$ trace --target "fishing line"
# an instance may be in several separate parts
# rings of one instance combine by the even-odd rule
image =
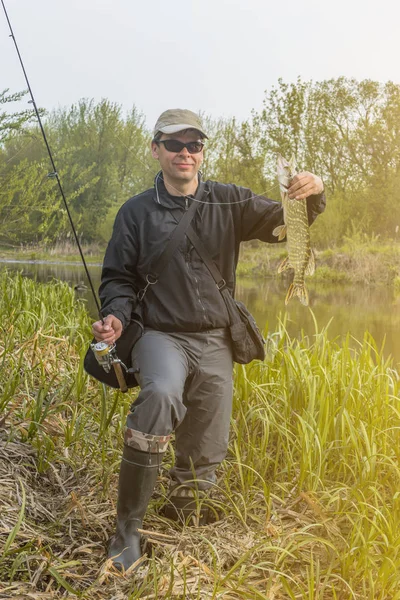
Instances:
[[[232,202],[210,202],[193,198],[191,199],[200,204],[215,205],[231,205],[238,204],[249,201],[253,199],[268,193],[273,190],[279,187],[279,182],[268,189],[263,191],[259,194],[255,194],[247,198],[240,200]],[[116,134],[114,135],[119,141],[128,151],[128,152],[132,152],[132,149],[125,144],[123,140]],[[140,159],[140,157],[136,155],[135,157],[142,166],[144,166],[147,171],[150,171],[150,167]],[[180,191],[170,184],[169,185],[170,188],[177,192],[178,196],[185,197],[185,195],[182,195]],[[155,186],[158,200],[159,194],[158,196],[157,181],[159,178],[159,173],[157,173],[156,178]]]
[[[201,204],[214,205],[230,205],[237,204],[248,201],[254,198],[259,197],[259,195],[254,195],[239,201],[231,202],[210,202],[199,200],[193,197],[189,198],[193,201]],[[155,181],[155,187],[158,205],[160,202],[157,182],[161,177],[159,171],[156,176]],[[278,183],[264,193],[267,193],[279,185]],[[171,188],[179,192],[176,188],[169,184]],[[186,197],[185,195],[181,195],[182,198]]]
[[[34,135],[32,140],[31,140],[25,145],[20,148],[17,152],[4,162],[4,164],[8,164],[9,163],[19,154],[24,150],[26,149],[32,144],[37,141],[38,141],[38,139],[36,135]],[[3,171],[4,174],[7,171]],[[2,176],[2,173],[0,173],[0,176]]]
[[[19,49],[8,15],[4,2],[4,0],[1,0],[2,5],[11,34],[10,36],[13,40],[19,60],[25,79],[34,109],[47,150],[53,170],[52,172],[48,173],[48,177],[56,179],[61,196],[64,204],[75,239],[91,290],[100,318],[103,321],[100,305],[96,295],[91,277],[83,253],[79,240],[66,199],[53,157],[36,103],[30,84]]]

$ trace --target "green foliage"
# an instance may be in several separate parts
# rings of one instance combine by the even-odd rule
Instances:
[[[45,227],[48,222],[61,217],[56,208],[59,204],[54,183],[47,180],[40,165],[23,160],[13,167],[1,186],[0,193],[0,234],[3,241],[19,242],[22,231],[27,242],[36,239],[40,236],[39,231]]]
[[[400,158],[400,86],[390,82],[382,84],[368,80],[358,81],[342,77],[337,79],[313,83],[299,80],[294,84],[286,84],[280,79],[277,87],[266,94],[263,112],[253,115],[252,130],[260,145],[264,146],[266,157],[266,171],[272,176],[275,171],[274,157],[278,151],[289,156],[294,153],[301,169],[309,170],[322,176],[324,180],[331,206],[324,218],[326,239],[331,242],[342,238],[349,220],[354,220],[369,234],[372,230],[387,236],[393,233],[400,218],[399,176]]]
[[[28,110],[9,113],[2,109],[5,105],[20,101],[28,93],[26,91],[10,94],[8,89],[0,91],[0,150],[5,142],[11,139],[14,134],[20,132],[22,128],[26,123],[31,122],[34,117],[34,110]]]
[[[340,271],[331,267],[327,265],[320,265],[318,269],[315,274],[314,281],[325,281],[331,283],[347,283],[351,282],[351,276],[344,271]]]
[[[207,131],[210,131],[210,139],[207,143],[203,168],[205,177],[225,183],[233,183],[250,188],[256,193],[264,193],[273,186],[272,181],[266,179],[263,169],[264,163],[264,155],[259,145],[255,143],[248,123],[237,123],[236,118],[215,120],[205,119]]]
[[[112,214],[129,197],[152,185],[152,178],[149,160],[149,137],[144,128],[143,119],[134,108],[124,120],[119,106],[103,99],[97,106],[93,101],[81,100],[78,104],[53,114],[49,122],[55,149],[67,149],[68,155],[60,162],[69,166],[69,177],[63,179],[73,209],[79,216],[79,230],[87,241],[95,239],[97,228],[111,209]],[[90,170],[93,183],[72,198],[68,192],[74,189],[77,175],[74,171],[75,166],[82,170]]]
[[[134,107],[126,117],[122,116],[120,107],[105,100],[97,104],[92,101],[81,100],[77,105],[52,113],[45,122],[45,129],[74,222],[80,237],[88,242],[100,239],[105,242],[109,237],[113,218],[118,209],[127,198],[151,186],[156,167],[150,160],[149,135],[144,126],[142,117]],[[38,127],[23,128],[16,126],[14,134],[4,145],[0,152],[0,176],[2,180],[0,191],[0,239],[9,243],[36,242],[47,244],[70,237],[71,229],[56,182],[46,177],[51,167]]]
[[[232,118],[213,119],[203,114],[205,126],[209,134],[203,166],[203,177],[244,186],[278,200],[279,192],[276,183],[276,156],[278,152],[288,157],[295,153],[299,169],[312,171],[323,177],[329,201],[326,213],[314,226],[314,238],[318,245],[340,244],[348,233],[349,222],[368,236],[380,235],[382,240],[393,238],[400,224],[400,84],[340,78],[317,82],[299,80],[289,84],[280,79],[277,85],[266,92],[263,109],[242,123]],[[120,106],[105,100],[98,103],[83,99],[76,104],[47,115],[45,126],[80,235],[84,241],[108,240],[115,214],[125,200],[151,186],[158,165],[150,155],[150,133],[145,127],[143,118],[134,106],[129,115],[123,115]],[[61,211],[55,215],[55,206],[60,206],[51,182],[44,184],[49,162],[38,129],[30,124],[31,113],[27,111],[12,115],[0,111],[0,177],[6,184],[0,188],[1,239],[16,242],[16,223],[20,223],[18,241],[52,243],[68,235],[68,225]],[[20,99],[24,94],[7,95],[4,91],[0,96],[0,105]],[[13,225],[9,234],[4,225],[8,217]],[[34,215],[21,217],[22,210],[33,211]],[[34,235],[35,225],[40,222],[42,226]],[[18,182],[25,187],[25,191],[18,190]],[[33,178],[35,185],[26,180]]]
[[[308,170],[323,176],[329,201],[326,213],[313,228],[313,237],[319,245],[339,244],[347,233],[349,222],[357,223],[357,227],[366,235],[377,234],[387,238],[393,236],[400,221],[400,86],[390,82],[382,84],[368,80],[358,81],[343,77],[321,82],[304,82],[299,78],[296,83],[288,84],[279,79],[278,85],[266,93],[263,110],[259,113],[254,112],[251,119],[243,123],[237,123],[235,119],[213,122],[211,152],[207,164],[207,173],[224,182],[232,181],[249,187],[257,193],[268,191],[267,196],[278,199],[277,191],[269,190],[275,180],[277,152],[289,158],[294,153],[300,170]]]

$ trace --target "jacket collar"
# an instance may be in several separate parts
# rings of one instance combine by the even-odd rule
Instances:
[[[169,194],[165,186],[162,171],[159,171],[155,177],[154,182],[154,187],[155,193],[154,198],[157,203],[169,209],[183,208],[185,196],[173,196]],[[206,184],[201,179],[200,173],[198,173],[198,179],[199,183],[195,195],[190,195],[186,197],[190,199],[194,197],[197,200],[201,200],[204,194],[210,193],[206,189]]]

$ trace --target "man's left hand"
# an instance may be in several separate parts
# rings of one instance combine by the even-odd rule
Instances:
[[[321,178],[309,172],[305,171],[296,175],[292,180],[290,186],[287,191],[289,198],[299,200],[304,199],[311,195],[320,194],[323,192],[324,188],[323,182]]]

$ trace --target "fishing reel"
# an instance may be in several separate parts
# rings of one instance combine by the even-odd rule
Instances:
[[[108,373],[113,369],[117,378],[119,386],[122,392],[126,392],[128,389],[122,368],[127,372],[127,367],[118,357],[116,351],[116,344],[108,345],[107,343],[99,341],[101,342],[92,343],[91,348],[99,365]]]

